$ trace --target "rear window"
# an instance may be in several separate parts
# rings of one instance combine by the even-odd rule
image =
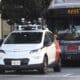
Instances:
[[[63,33],[58,35],[60,40],[80,40],[80,33],[78,32],[74,32],[72,33]]]
[[[58,36],[60,40],[80,40],[80,25],[75,25],[67,27],[65,30],[62,30],[58,31]]]
[[[32,43],[40,43],[42,39],[42,33],[40,32],[22,32],[18,33],[12,33],[5,42],[5,44],[19,44]]]

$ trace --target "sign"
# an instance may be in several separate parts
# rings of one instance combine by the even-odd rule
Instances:
[[[18,60],[12,60],[11,63],[11,65],[21,65],[21,62]]]
[[[80,14],[80,9],[76,8],[69,8],[67,11],[68,14],[74,14],[72,15]]]

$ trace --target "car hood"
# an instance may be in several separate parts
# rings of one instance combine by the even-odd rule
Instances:
[[[42,47],[42,44],[26,44],[28,45],[24,44],[25,45],[21,44],[15,44],[17,45],[11,44],[4,44],[6,45],[2,45],[1,49],[5,51],[14,51],[19,52],[30,51],[36,49],[38,49]]]
[[[3,49],[5,53],[3,57],[4,58],[8,58],[12,59],[10,58],[15,59],[16,59],[20,58],[18,59],[23,58],[28,58],[36,54],[31,54],[33,55],[30,54],[31,50],[39,49],[43,46],[41,44],[37,44],[27,45],[16,45],[8,44],[10,45],[4,44],[6,45],[2,45],[1,47],[2,51]]]

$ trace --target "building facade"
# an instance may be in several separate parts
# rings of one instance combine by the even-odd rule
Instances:
[[[1,13],[0,15],[0,39],[2,39],[11,32],[11,26],[7,24],[7,21],[2,19],[1,18]]]

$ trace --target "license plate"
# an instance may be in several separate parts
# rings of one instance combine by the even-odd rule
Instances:
[[[19,60],[12,60],[11,63],[11,65],[21,65],[21,61]]]
[[[76,51],[78,48],[78,46],[76,45],[68,45],[67,50],[72,51]]]

